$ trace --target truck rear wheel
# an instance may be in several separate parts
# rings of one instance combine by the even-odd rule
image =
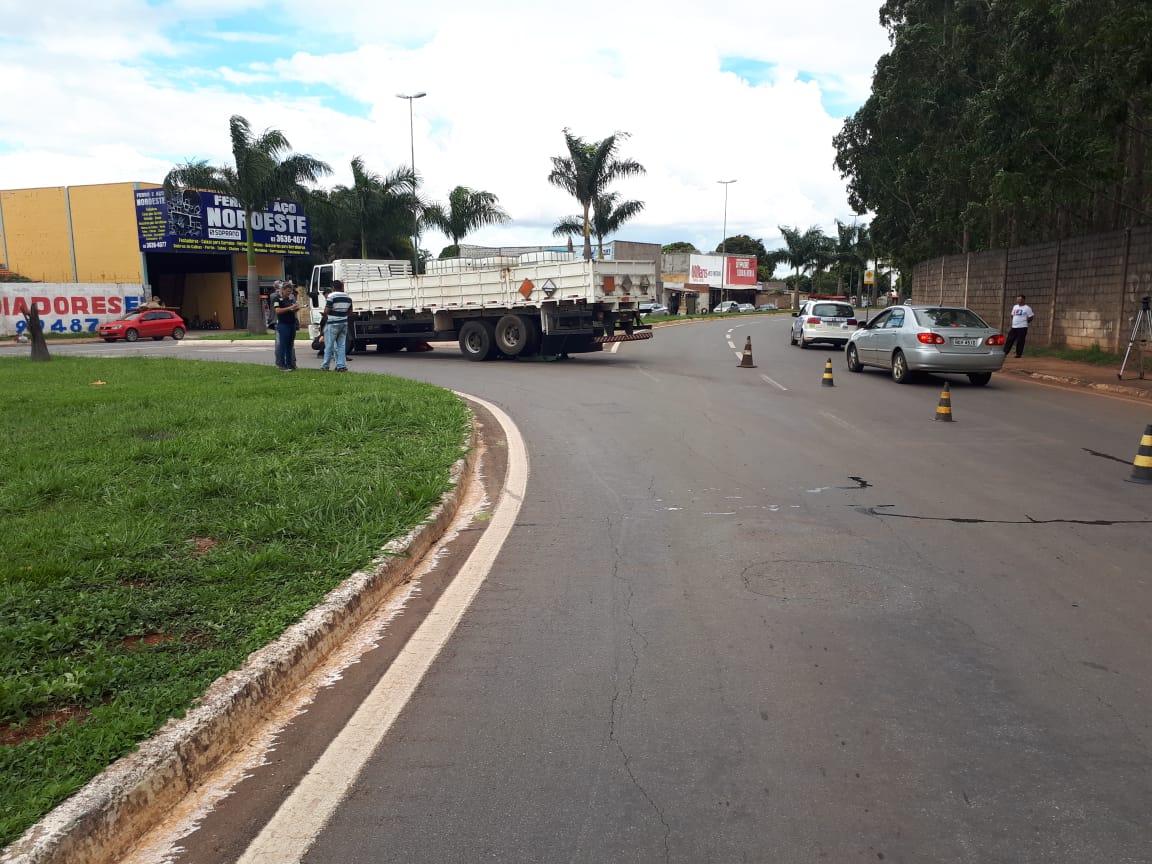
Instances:
[[[495,327],[494,333],[497,349],[500,353],[510,357],[534,353],[538,350],[538,326],[535,320],[526,316],[521,316],[509,314],[500,318]]]
[[[461,351],[467,359],[474,361],[485,361],[493,358],[497,351],[495,337],[495,328],[491,322],[483,319],[466,321],[459,331],[459,345]]]

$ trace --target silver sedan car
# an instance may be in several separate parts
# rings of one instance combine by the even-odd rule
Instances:
[[[849,371],[860,372],[866,365],[889,369],[894,381],[906,384],[916,372],[928,372],[966,374],[973,385],[984,386],[1004,364],[1004,336],[967,308],[924,305],[904,305],[886,308],[853,333],[844,348]]]

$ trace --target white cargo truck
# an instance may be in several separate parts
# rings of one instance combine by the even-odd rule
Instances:
[[[312,335],[316,336],[326,294],[335,278],[341,281],[355,303],[349,342],[351,350],[363,351],[373,344],[379,352],[391,352],[433,341],[457,340],[462,353],[470,360],[481,361],[501,357],[559,356],[603,350],[604,344],[652,338],[650,325],[644,323],[638,307],[651,301],[657,280],[654,262],[581,260],[567,253],[535,252],[513,257],[429,260],[426,274],[413,277],[409,261],[343,259],[313,267],[310,284]]]

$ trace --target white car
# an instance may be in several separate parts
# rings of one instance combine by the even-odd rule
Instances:
[[[808,299],[799,311],[793,313],[793,323],[790,332],[790,344],[805,348],[818,342],[828,343],[838,347],[846,344],[858,326],[854,308],[848,302],[820,299]]]
[[[713,313],[728,313],[740,311],[738,302],[733,301],[722,301],[713,308]]]
[[[756,308],[754,305],[746,303],[739,303],[737,311],[744,313],[745,312],[755,312]]]
[[[638,305],[638,310],[642,316],[657,315],[669,315],[668,309],[662,304],[658,303],[642,303]]]

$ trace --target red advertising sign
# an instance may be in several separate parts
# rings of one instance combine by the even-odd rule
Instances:
[[[727,271],[725,281],[727,285],[743,285],[754,286],[757,282],[757,258],[753,256],[731,256],[727,257]]]

